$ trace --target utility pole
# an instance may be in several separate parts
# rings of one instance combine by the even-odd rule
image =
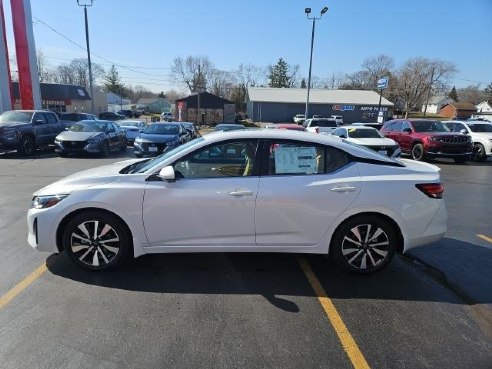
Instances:
[[[431,78],[428,92],[427,97],[426,103],[424,109],[424,117],[426,117],[427,108],[429,101],[432,88],[434,74],[435,72],[435,67],[433,67],[432,70],[431,74]]]
[[[91,113],[94,113],[94,94],[93,85],[92,70],[91,59],[89,39],[88,19],[87,10],[88,5],[89,7],[93,5],[93,0],[89,0],[87,3],[83,3],[81,0],[77,0],[77,4],[84,7],[85,26],[85,30],[87,50],[88,65],[89,79],[90,92],[91,100]]]
[[[201,66],[199,63],[198,67],[198,71],[197,90],[198,93],[197,98],[197,107],[196,118],[198,127],[200,127],[201,123],[200,101],[201,85]],[[198,118],[200,115],[200,121],[199,118]]]

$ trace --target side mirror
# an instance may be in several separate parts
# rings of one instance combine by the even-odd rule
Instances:
[[[338,136],[343,139],[344,139],[348,138],[346,136],[342,134],[343,135]]]
[[[466,129],[462,129],[461,128],[460,133],[464,134],[468,134],[467,130]]]
[[[36,121],[35,119],[35,124],[43,124],[45,121],[41,119],[37,119]]]
[[[411,128],[407,128],[403,129],[403,132],[405,132],[409,134],[413,133],[412,132]]]
[[[175,181],[175,172],[173,166],[167,166],[163,168],[162,168],[159,173],[158,176],[159,177],[163,180],[168,181],[170,182]]]

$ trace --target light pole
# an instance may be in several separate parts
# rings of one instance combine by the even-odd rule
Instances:
[[[91,57],[90,52],[89,37],[88,22],[87,9],[88,5],[89,7],[93,5],[93,0],[89,0],[85,2],[80,0],[77,0],[77,4],[84,7],[85,25],[86,42],[87,48],[88,67],[89,77],[89,81],[91,101],[91,113],[94,113],[94,96],[93,89],[92,72]]]
[[[309,119],[309,100],[311,84],[312,59],[313,53],[314,38],[315,32],[315,28],[316,20],[320,20],[324,14],[328,11],[328,7],[324,7],[321,11],[319,17],[310,17],[311,9],[312,8],[305,8],[305,13],[308,19],[313,21],[312,24],[311,47],[310,52],[310,56],[309,73],[308,78],[307,93],[305,113],[305,119]]]

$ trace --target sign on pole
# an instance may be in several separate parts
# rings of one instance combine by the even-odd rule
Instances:
[[[388,87],[388,77],[383,77],[379,79],[378,79],[377,83],[378,89],[382,90]]]

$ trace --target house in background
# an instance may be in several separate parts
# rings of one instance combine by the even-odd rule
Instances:
[[[444,95],[438,95],[440,96],[435,96],[429,99],[429,101],[427,105],[427,110],[425,110],[426,105],[425,103],[422,107],[422,112],[426,111],[426,113],[437,114],[441,109],[444,106],[451,103],[454,103],[455,101],[449,97]]]
[[[472,118],[479,118],[486,119],[492,122],[492,100],[488,100],[480,103],[476,105],[477,113],[473,114]]]
[[[472,117],[472,116],[477,110],[474,104],[465,102],[453,102],[442,107],[439,111],[439,115],[452,119],[456,118],[463,119],[467,119]]]
[[[167,100],[163,98],[140,98],[137,104],[137,108],[142,109],[150,113],[159,114],[163,112],[171,112],[171,103]]]
[[[131,100],[127,98],[125,98],[112,92],[108,92],[106,96],[108,105],[129,105],[131,104]]]
[[[185,98],[177,99],[175,103],[174,114],[174,119],[177,121],[186,121],[195,123],[199,125],[204,124],[209,125],[213,125],[221,123],[235,123],[235,105],[233,102],[208,92],[202,92],[198,94],[193,94]],[[200,100],[197,99],[199,95]]]

